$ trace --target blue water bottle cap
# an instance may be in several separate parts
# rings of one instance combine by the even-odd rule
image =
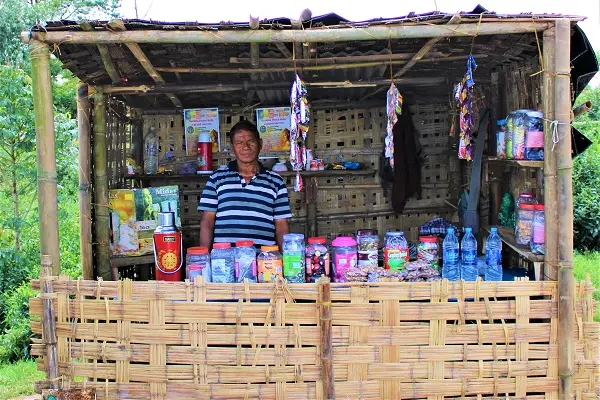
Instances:
[[[490,230],[491,233],[497,233],[497,227],[492,227]]]
[[[466,227],[465,230],[466,233],[468,233],[472,232],[472,228],[470,227]]]
[[[447,233],[454,233],[454,228],[451,227],[447,229]]]

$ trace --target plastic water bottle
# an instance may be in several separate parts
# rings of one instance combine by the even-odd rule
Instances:
[[[497,228],[493,227],[490,231],[490,234],[487,239],[485,248],[486,258],[485,281],[502,281],[503,272],[502,271],[502,262],[501,258],[502,254],[502,243],[497,231]]]
[[[156,174],[158,170],[158,161],[159,143],[158,136],[156,133],[155,127],[150,127],[149,131],[144,140],[144,174]]]
[[[466,281],[474,281],[478,278],[477,257],[477,242],[472,232],[472,228],[465,228],[465,234],[461,243],[461,278]]]
[[[443,260],[442,277],[451,281],[455,281],[460,279],[459,256],[459,243],[453,228],[448,228],[446,236],[443,242]]]

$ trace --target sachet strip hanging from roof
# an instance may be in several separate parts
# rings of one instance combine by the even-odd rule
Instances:
[[[290,160],[293,170],[297,172],[294,187],[295,192],[301,191],[303,187],[302,179],[299,172],[303,167],[305,158],[305,149],[304,145],[300,146],[299,142],[302,137],[302,144],[306,140],[310,121],[310,111],[307,96],[307,91],[304,83],[296,73],[295,80],[292,86],[290,95],[291,113],[290,146]]]
[[[474,57],[470,54],[467,60],[467,69],[463,79],[455,88],[455,98],[459,107],[460,133],[460,138],[458,152],[459,159],[464,159],[468,161],[472,161],[472,142],[473,110],[473,88],[475,84],[473,77],[473,72],[477,67]]]
[[[394,149],[393,128],[398,120],[398,115],[402,115],[402,109],[403,99],[396,86],[392,83],[387,93],[387,123],[386,136],[384,141],[385,143],[385,157],[389,159],[390,164],[393,169],[394,166]]]

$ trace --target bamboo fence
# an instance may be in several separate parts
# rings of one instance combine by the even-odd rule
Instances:
[[[472,398],[509,398],[558,399],[558,285],[551,281],[479,282],[367,283],[349,284],[322,282],[315,284],[288,284],[282,281],[272,284],[215,284],[197,280],[193,282],[75,281],[55,277],[48,293],[31,300],[32,330],[43,339],[33,340],[32,353],[37,356],[39,369],[46,369],[47,346],[39,317],[44,313],[43,299],[54,298],[50,305],[55,313],[58,378],[61,388],[95,389],[99,399],[327,399]],[[571,340],[575,349],[573,386],[578,399],[598,398],[600,366],[600,324],[593,322],[595,307],[591,282],[576,284],[575,321]],[[32,287],[40,289],[40,281],[32,281]]]

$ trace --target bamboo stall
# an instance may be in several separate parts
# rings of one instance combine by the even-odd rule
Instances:
[[[589,55],[582,51],[575,66],[571,49],[589,45],[576,16],[546,14],[497,15],[479,7],[471,13],[433,13],[352,23],[335,14],[299,20],[284,19],[214,24],[138,21],[56,21],[22,34],[31,51],[38,158],[42,275],[31,286],[43,292],[30,302],[33,337],[32,353],[48,376],[37,388],[91,393],[102,399],[325,399],[474,398],[593,399],[600,393],[600,325],[594,321],[595,307],[591,282],[575,282],[573,275],[572,119],[572,103],[598,66],[582,65]],[[177,185],[185,248],[198,243],[201,215],[197,208],[207,176],[181,173],[181,167],[196,160],[186,153],[184,109],[218,107],[219,138],[213,168],[232,160],[226,133],[240,120],[254,120],[256,108],[289,105],[289,89],[296,72],[305,79],[312,110],[307,146],[325,163],[359,162],[358,170],[300,171],[306,186],[301,192],[292,191],[295,172],[283,172],[292,208],[290,231],[331,238],[354,233],[358,229],[403,230],[410,242],[418,241],[421,226],[437,216],[456,223],[463,187],[479,187],[478,228],[482,235],[498,221],[497,187],[508,194],[533,193],[545,203],[545,256],[518,245],[510,228],[500,228],[505,263],[524,274],[511,282],[371,282],[333,283],[324,278],[315,283],[212,283],[199,279],[182,282],[153,281],[153,254],[114,255],[110,191]],[[54,134],[48,58],[51,50],[81,81],[78,92],[82,280],[73,281],[60,276]],[[421,189],[409,199],[401,213],[392,209],[394,184],[385,180],[381,163],[387,119],[385,93],[392,82],[399,87],[417,131],[421,149]],[[462,79],[469,54],[477,60],[474,108],[491,112],[490,127],[476,135],[484,150],[480,167],[457,158],[457,109],[451,99],[454,84]],[[544,110],[544,160],[505,160],[496,158],[496,121],[517,109]],[[142,165],[144,139],[152,130],[159,138],[159,160],[168,160],[157,174],[144,174],[129,167]],[[260,154],[266,159],[284,157],[290,152],[269,150]]]

